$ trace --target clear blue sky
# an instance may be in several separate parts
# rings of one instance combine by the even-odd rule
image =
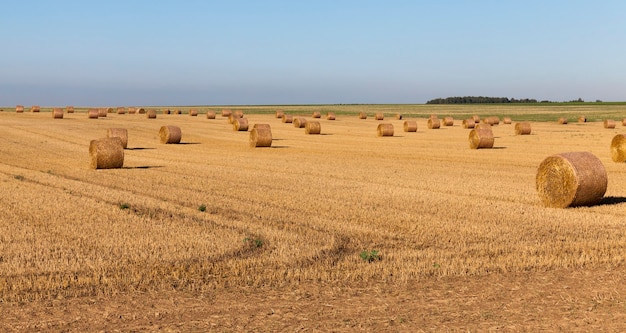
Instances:
[[[133,0],[117,1],[24,0],[0,2],[0,35],[4,48],[0,54],[0,105],[158,105],[382,103],[422,103],[437,97],[477,95],[563,101],[581,98],[585,100],[626,101],[626,1],[502,1],[498,0],[386,1],[355,0],[161,1]]]

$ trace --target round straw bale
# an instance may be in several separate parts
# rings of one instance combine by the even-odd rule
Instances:
[[[180,115],[182,114],[182,111],[180,109],[176,109],[174,112],[175,114]]]
[[[243,118],[244,116],[244,114],[242,110],[237,110],[233,112],[234,115],[239,118]]]
[[[22,105],[16,105],[16,113],[23,113],[24,111],[24,106]]]
[[[490,127],[489,129],[471,129],[469,136],[469,147],[472,149],[477,149],[492,148],[494,143],[494,139],[492,131]]]
[[[98,111],[98,117],[107,117],[107,109],[105,108],[99,108]]]
[[[52,111],[52,115],[53,119],[62,119],[63,117],[63,109],[61,108],[54,108]]]
[[[248,129],[248,122],[247,118],[236,118],[233,122],[233,130],[236,131],[247,131]]]
[[[512,124],[512,119],[509,117],[504,117],[503,120],[503,124]]]
[[[608,180],[606,171],[601,161],[595,156],[588,152],[569,152],[553,155],[548,157],[542,161],[538,169],[536,177],[536,187],[540,199],[546,207],[559,208],[594,205],[600,201],[606,192]]]
[[[614,129],[616,125],[614,120],[610,119],[605,119],[604,122],[604,128],[609,129]]]
[[[125,108],[123,107],[117,107],[117,114],[125,114],[126,112]]]
[[[403,125],[404,127],[404,132],[417,132],[417,122],[413,120],[405,120]]]
[[[531,133],[531,124],[528,122],[522,122],[520,123],[516,123],[515,126],[515,134],[518,135],[530,135]]]
[[[131,114],[135,114],[136,112],[136,108],[134,107],[128,107],[128,113]]]
[[[563,125],[568,123],[568,122],[567,118],[563,117],[560,117],[558,120],[558,124],[563,124]]]
[[[40,106],[36,105],[35,105],[33,106],[32,106],[30,111],[33,112],[40,112]]]
[[[250,133],[250,137],[249,141],[250,147],[254,148],[257,147],[271,147],[272,141],[272,137],[271,130],[269,124],[255,124],[252,129]]]
[[[167,109],[163,110],[162,114],[171,114],[171,110],[169,108],[165,108]]]
[[[626,162],[626,135],[622,134],[618,134],[612,139],[611,144],[611,156],[613,161],[620,163]]]
[[[435,114],[430,114],[429,119],[438,119],[438,116]]]
[[[375,120],[384,120],[384,114],[382,112],[379,112],[375,113]]]
[[[305,134],[320,134],[321,132],[321,124],[317,121],[307,121],[305,124]]]
[[[148,119],[156,119],[157,115],[156,110],[152,109],[148,109],[146,114]]]
[[[462,122],[462,127],[465,129],[472,129],[474,128],[476,124],[474,120],[475,119],[469,118],[471,119],[464,119]]]
[[[66,106],[66,113],[74,113],[74,107],[72,106]]]
[[[215,119],[216,117],[216,112],[214,111],[207,111],[206,116],[207,119]]]
[[[626,118],[625,118],[623,119],[622,120],[622,126],[626,126]]]
[[[392,124],[379,124],[377,128],[377,136],[381,137],[386,136],[393,136],[394,134],[394,128]]]
[[[94,108],[90,108],[89,110],[88,108],[88,118],[91,119],[98,119],[99,117],[99,110]]]
[[[229,109],[223,109],[221,112],[222,117],[229,117],[232,113],[233,112]]]
[[[124,158],[124,150],[122,146],[122,140],[118,137],[112,137],[110,138],[104,138],[90,141],[89,149],[90,161],[90,167],[93,169],[101,169],[120,168],[123,166]]]
[[[500,124],[500,120],[498,116],[494,116],[490,117],[491,119],[491,124],[494,125],[498,125]]]
[[[367,119],[367,114],[364,112],[360,112],[359,115],[359,119]]]
[[[399,113],[398,112],[395,116],[396,121],[397,120],[401,120],[403,119],[403,115]]]
[[[335,120],[336,118],[334,113],[332,112],[328,112],[327,115],[326,119],[329,120]]]
[[[198,114],[198,110],[196,109],[190,109],[189,112],[189,116],[197,116]]]
[[[109,138],[113,137],[117,137],[121,138],[122,146],[125,150],[127,148],[128,140],[128,133],[127,129],[123,128],[110,128],[108,129],[107,130],[107,137]]]
[[[321,118],[321,113],[318,111],[314,111],[312,114],[312,118]]]
[[[448,116],[443,118],[443,125],[446,126],[452,126],[454,125],[454,121],[453,117]]]
[[[306,118],[298,117],[293,119],[293,123],[294,127],[299,128],[304,128],[307,121],[306,122]]]
[[[113,113],[115,112],[114,108],[110,107],[108,107],[107,109],[106,107],[106,112],[109,113]]]
[[[283,114],[282,121],[284,123],[292,123],[293,121],[293,115],[287,114]]]
[[[236,116],[235,115],[231,113],[227,118],[227,120],[229,124],[233,124],[236,118]]]
[[[138,108],[136,111],[137,114],[145,114],[146,112],[147,111],[143,108]]]
[[[282,118],[283,114],[284,116],[284,111],[282,110],[276,110],[275,115],[276,118]]]
[[[440,122],[440,120],[436,118],[429,118],[427,122],[427,125],[428,129],[439,129],[441,125]]]
[[[586,123],[587,121],[587,120],[586,116],[582,115],[584,116],[580,116],[578,119],[578,122],[581,123]]]
[[[159,131],[160,141],[161,143],[166,144],[176,144],[180,143],[182,135],[181,129],[179,127],[175,126],[162,126]]]
[[[491,125],[488,123],[475,123],[474,126],[475,129],[491,129],[492,125]]]
[[[479,123],[481,120],[479,116],[478,115],[474,115],[471,117],[472,121],[473,119],[475,123]]]

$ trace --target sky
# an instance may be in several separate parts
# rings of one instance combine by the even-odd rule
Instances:
[[[311,0],[214,1],[210,0],[123,0],[94,1],[74,0],[1,0],[0,39],[5,48],[0,52],[0,105],[85,106],[181,105],[387,104],[418,104],[435,98],[457,96],[483,96],[565,101],[581,98],[587,101],[626,101],[626,1],[452,0],[431,1]]]

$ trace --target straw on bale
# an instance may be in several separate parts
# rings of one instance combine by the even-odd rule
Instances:
[[[398,113],[395,115],[395,119],[397,120],[401,120],[403,119],[403,115]]]
[[[603,197],[606,191],[608,181],[606,171],[601,161],[595,156],[588,152],[569,152],[553,155],[548,157],[542,161],[537,171],[536,180],[536,187],[540,199],[546,207],[561,208],[580,206],[590,206],[598,203]]]
[[[108,129],[107,130],[107,138],[116,137],[121,138],[122,146],[125,150],[127,148],[128,140],[128,133],[127,129],[123,128],[110,128]]]
[[[474,126],[475,129],[489,129],[491,130],[492,125],[491,125],[488,123],[475,123]]]
[[[72,106],[66,106],[66,113],[74,113],[74,107]]]
[[[52,115],[53,119],[62,119],[63,117],[63,109],[59,108],[54,108],[52,111]]]
[[[512,124],[512,119],[509,117],[504,117],[503,120],[503,124]]]
[[[247,131],[248,129],[248,122],[247,118],[236,118],[233,122],[233,130],[236,131]]]
[[[145,114],[146,112],[147,111],[143,108],[138,108],[136,111],[137,114]]]
[[[452,126],[454,125],[454,121],[453,117],[448,116],[443,118],[443,125],[446,126]]]
[[[441,125],[440,122],[440,120],[436,118],[432,118],[432,117],[427,120],[427,125],[428,129],[439,129]]]
[[[156,110],[152,109],[149,109],[146,114],[148,119],[156,119],[157,115]]]
[[[126,112],[125,108],[123,107],[117,107],[117,114],[125,114]]]
[[[306,118],[298,117],[293,119],[293,123],[294,127],[299,128],[304,128],[307,121],[306,122]]]
[[[284,111],[282,110],[276,110],[275,115],[276,118],[282,118],[283,114],[284,116]]]
[[[469,147],[472,149],[479,149],[492,148],[494,144],[494,137],[491,128],[487,129],[471,129],[469,136]]]
[[[375,120],[384,120],[384,114],[380,112],[375,113],[375,117],[374,115]]]
[[[614,129],[616,125],[614,120],[610,119],[605,119],[604,122],[604,128],[609,129]]]
[[[360,112],[359,115],[359,119],[367,119],[367,114],[364,112]]]
[[[162,126],[159,131],[160,141],[161,143],[166,144],[176,144],[180,143],[182,135],[181,129],[179,127],[175,126],[167,125],[169,126]]]
[[[567,118],[563,117],[560,117],[558,120],[558,124],[567,124],[568,122]]]
[[[531,133],[531,124],[528,122],[522,122],[520,123],[516,123],[515,126],[515,134],[518,135],[530,135]]]
[[[622,134],[618,134],[612,139],[611,144],[611,156],[613,161],[620,163],[626,162],[626,135]]]
[[[464,119],[462,122],[462,127],[465,129],[472,129],[475,127],[476,123],[474,120],[475,119],[469,118],[471,119]]]
[[[381,137],[386,136],[393,136],[394,134],[394,128],[392,124],[379,124],[377,128],[377,136]]]
[[[321,118],[321,113],[318,111],[314,111],[312,114],[312,118]]]
[[[106,107],[106,112],[109,113],[113,113],[115,112],[114,108],[110,107],[108,107],[107,109]]]
[[[249,141],[250,147],[254,148],[257,147],[271,147],[272,141],[272,136],[270,126],[269,124],[255,124],[252,129],[250,133],[250,137]]]
[[[305,125],[305,134],[320,134],[321,132],[321,124],[317,121],[307,121]]]
[[[98,117],[107,117],[107,109],[105,108],[99,108],[98,111]]]
[[[198,110],[196,109],[190,109],[189,112],[189,116],[197,116],[198,114]]]
[[[403,125],[404,127],[404,132],[417,132],[417,122],[413,120],[405,120]]]
[[[35,105],[33,106],[32,106],[30,111],[33,112],[40,112],[40,106],[36,105]]]
[[[23,113],[24,111],[24,106],[22,105],[16,105],[16,113]]]
[[[112,137],[110,138],[104,138],[90,141],[89,149],[90,161],[90,167],[93,169],[103,169],[120,168],[123,166],[124,158],[124,150],[122,146],[122,140],[118,137]]]
[[[282,122],[285,123],[292,123],[293,121],[293,115],[288,114],[284,114],[282,118]]]
[[[88,118],[91,119],[98,119],[99,117],[99,110],[94,108],[90,108],[89,110],[88,108]]]
[[[215,119],[216,117],[216,112],[214,111],[207,111],[206,116],[207,119]]]
[[[224,117],[229,117],[232,113],[230,109],[223,109],[221,112],[221,116]]]
[[[481,120],[479,116],[478,115],[474,115],[470,118],[476,123],[479,123]]]
[[[584,116],[580,116],[578,119],[578,122],[581,123],[586,123],[587,121],[587,120],[586,116],[582,115]]]
[[[135,114],[136,112],[136,108],[134,107],[128,107],[128,113],[131,114]]]
[[[334,113],[332,112],[328,112],[327,115],[326,119],[329,120],[335,120],[336,118]]]

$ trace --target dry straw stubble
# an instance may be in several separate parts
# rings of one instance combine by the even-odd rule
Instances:
[[[379,124],[377,127],[377,135],[378,137],[393,136],[394,134],[394,128],[392,124]]]
[[[269,124],[255,124],[251,130],[250,135],[249,144],[251,148],[262,147],[271,147],[272,141],[272,136],[271,129]]]
[[[613,161],[618,163],[622,163],[626,162],[626,135],[622,134],[618,134],[612,139],[610,148],[611,152],[611,156]]]
[[[417,122],[414,120],[405,120],[403,125],[404,129],[404,132],[417,132]]]
[[[127,129],[123,128],[110,128],[108,129],[107,130],[107,137],[109,138],[113,137],[117,137],[121,139],[122,143],[122,147],[125,149],[127,148],[128,140],[128,133]]]
[[[491,128],[485,129],[480,128],[478,129],[471,129],[468,140],[469,142],[469,147],[472,149],[479,149],[492,148],[494,144],[494,137]]]
[[[162,126],[159,131],[160,142],[164,144],[176,144],[180,143],[182,136],[182,132],[180,128],[176,126],[166,125],[168,126]]]
[[[608,181],[606,171],[601,161],[595,156],[588,152],[570,152],[553,155],[548,157],[542,161],[538,168],[536,178],[536,188],[540,199],[545,206],[553,208],[561,208],[581,206],[588,206],[596,204],[602,199],[606,191]]]
[[[90,167],[93,169],[103,169],[120,168],[123,166],[124,158],[124,149],[122,145],[122,140],[118,137],[112,137],[110,138],[104,138],[90,141],[89,151],[90,159]]]

